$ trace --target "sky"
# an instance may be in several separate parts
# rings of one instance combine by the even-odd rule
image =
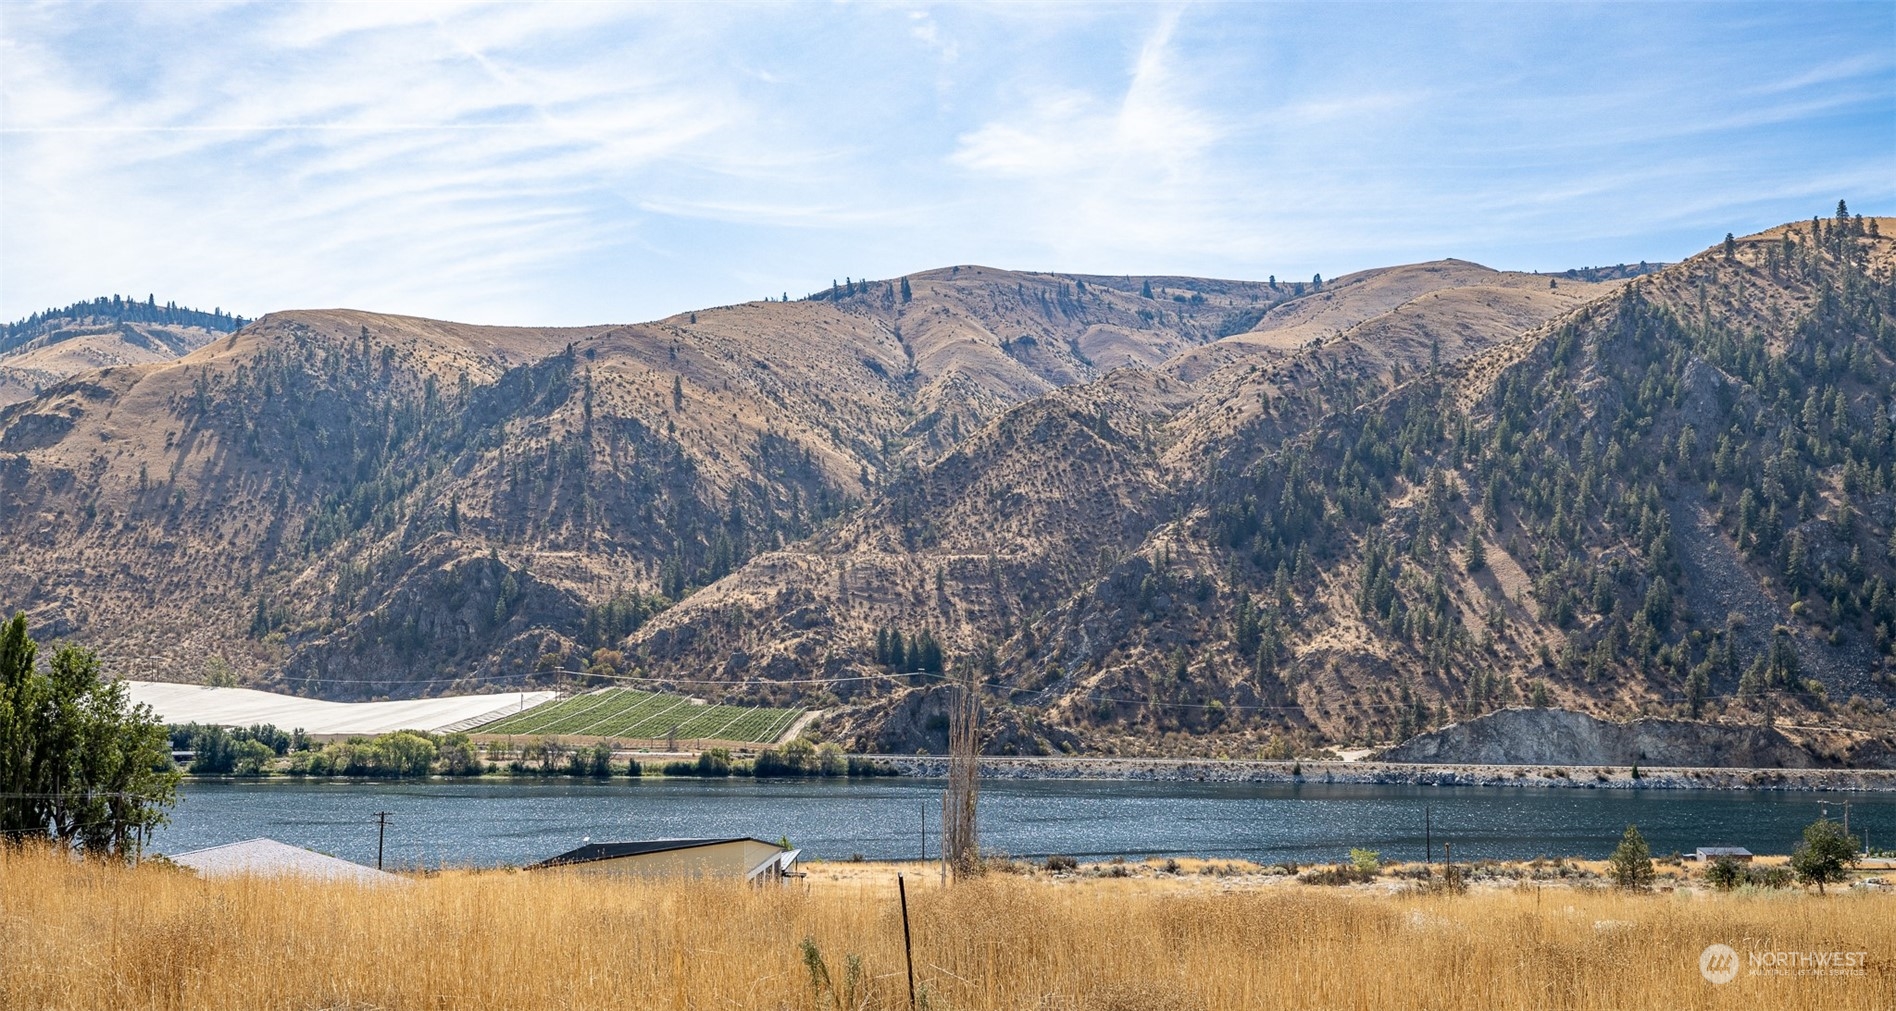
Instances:
[[[482,323],[552,325],[624,322],[962,263],[1065,272],[1300,278],[1451,256],[1520,271],[1680,258],[1723,238],[1835,210],[1896,214],[1896,4],[1117,4],[455,4],[31,3],[0,1],[0,320],[113,291],[240,313],[341,306]]]

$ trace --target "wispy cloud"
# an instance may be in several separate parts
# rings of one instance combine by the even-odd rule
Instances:
[[[1896,13],[1881,5],[1747,6],[1741,19],[1702,7],[1132,6],[655,6],[479,4],[308,4],[0,5],[0,317],[110,290],[132,290],[244,311],[337,304],[497,322],[619,321],[826,284],[832,273],[879,276],[967,260],[1036,268],[1297,276],[1449,254],[1520,267],[1671,256],[1846,196],[1865,210],[1896,203]]]

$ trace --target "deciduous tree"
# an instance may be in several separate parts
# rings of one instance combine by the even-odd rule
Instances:
[[[35,838],[51,839],[90,855],[125,858],[136,854],[174,801],[178,775],[170,760],[168,736],[146,705],[130,705],[123,682],[107,680],[93,651],[63,644],[42,667],[22,613],[0,628],[0,838],[16,843]]]

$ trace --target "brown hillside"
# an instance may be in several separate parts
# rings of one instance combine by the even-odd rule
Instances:
[[[136,677],[194,679],[229,665],[241,677],[336,695],[428,691],[580,662],[652,611],[758,552],[798,540],[910,467],[941,454],[1011,405],[1102,373],[1084,351],[1110,329],[1114,346],[1149,359],[1205,339],[1217,318],[1248,297],[1222,291],[1160,315],[1137,296],[1061,277],[961,267],[913,277],[907,302],[894,282],[861,283],[808,301],[719,307],[642,325],[554,329],[485,327],[346,310],[277,313],[180,358],[79,373],[0,413],[0,497],[9,599],[49,634],[84,636]]]
[[[829,533],[763,557],[655,619],[631,644],[656,673],[710,669],[769,679],[820,670],[837,676],[856,672],[877,628],[934,632],[960,651],[993,654],[998,665],[1048,632],[1030,627],[1131,557],[1177,550],[1176,522],[1203,480],[1208,448],[1230,451],[1230,439],[1282,440],[1336,408],[1428,367],[1432,344],[1416,335],[1438,327],[1434,353],[1449,361],[1482,350],[1615,285],[1534,286],[1476,265],[1451,262],[1357,275],[1305,297],[1325,300],[1322,319],[1356,322],[1341,337],[1271,346],[1250,330],[1187,349],[1155,370],[1127,369],[1017,407],[931,466],[890,485],[860,514]],[[1192,367],[1229,344],[1241,345],[1227,360],[1251,362],[1205,374]],[[1014,673],[1041,692],[1061,679],[1053,670]],[[1295,302],[1264,314],[1264,323],[1290,325],[1312,314],[1287,312]],[[875,682],[841,681],[839,694],[874,694]],[[1278,404],[1267,425],[1259,426],[1259,403]]]

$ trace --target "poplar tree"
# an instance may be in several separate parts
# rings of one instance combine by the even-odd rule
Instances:
[[[179,775],[171,763],[168,736],[147,705],[130,705],[123,682],[106,678],[92,650],[62,644],[43,667],[38,661],[38,646],[28,635],[23,612],[0,628],[0,840],[14,845],[36,838],[53,840],[88,855],[124,860],[137,854],[173,803]]]

